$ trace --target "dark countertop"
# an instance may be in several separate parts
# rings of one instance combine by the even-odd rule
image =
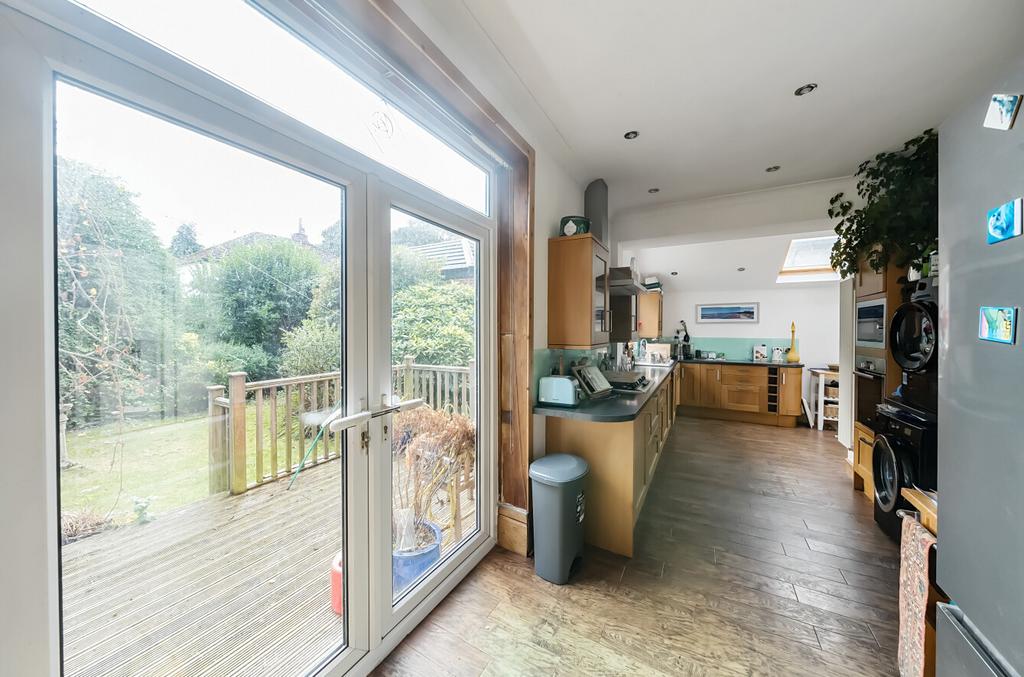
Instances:
[[[577,407],[562,407],[537,404],[533,409],[533,414],[597,422],[624,422],[634,420],[643,407],[671,373],[675,363],[668,363],[663,366],[637,366],[635,370],[645,375],[653,382],[645,391],[636,393],[626,393],[614,392],[609,396],[598,400],[584,399]]]
[[[686,360],[680,360],[680,363],[685,364],[689,363],[710,364],[744,365],[747,366],[762,366],[767,367],[772,366],[786,368],[794,368],[803,367],[804,363],[792,363],[780,362],[762,361],[756,362],[752,360],[744,360],[716,359],[712,360],[706,359],[690,359]]]

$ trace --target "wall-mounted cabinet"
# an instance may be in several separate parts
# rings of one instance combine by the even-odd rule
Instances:
[[[639,338],[660,338],[663,334],[663,295],[659,292],[650,292],[645,294],[641,294],[637,297],[638,313],[637,334]]]
[[[572,349],[586,349],[606,345],[609,341],[609,313],[610,303],[608,275],[610,257],[607,249],[589,233],[549,239],[548,266],[548,345],[553,348]]]
[[[610,297],[610,325],[609,340],[613,342],[622,343],[634,341],[638,338],[637,327],[637,296],[632,294],[626,295],[617,295],[613,293]]]

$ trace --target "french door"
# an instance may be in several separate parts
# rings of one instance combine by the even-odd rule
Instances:
[[[494,420],[495,362],[494,241],[488,223],[466,210],[449,209],[426,196],[371,178],[369,185],[369,392],[390,412],[374,419],[370,434],[370,478],[371,626],[384,638],[447,581],[448,585],[493,543],[495,512]]]
[[[25,504],[50,497],[58,508],[59,568],[46,593],[56,600],[52,624],[64,674],[340,674],[372,668],[493,545],[496,515],[496,348],[494,219],[405,177],[181,59],[64,2],[0,2],[0,41],[20,68],[0,70],[0,87],[21,97],[7,128],[37,142],[20,144],[6,161],[41,167],[45,200],[23,197],[39,214],[39,248],[50,252],[40,278],[52,281],[49,315],[43,316],[52,386],[46,404],[61,428],[47,463],[55,488],[26,487]],[[18,126],[37,119],[50,134],[27,135]]]

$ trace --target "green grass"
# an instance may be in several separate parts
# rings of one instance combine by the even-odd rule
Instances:
[[[163,423],[114,423],[78,431],[69,429],[67,436],[68,456],[75,466],[61,471],[61,507],[64,512],[92,511],[109,516],[115,524],[136,520],[132,497],[152,499],[147,510],[150,515],[158,515],[209,496],[208,423],[206,414]],[[256,405],[250,402],[247,408],[247,476],[249,483],[255,480]],[[278,401],[278,468],[285,467],[284,400]],[[270,471],[269,401],[264,403],[263,439],[264,473]],[[300,439],[297,423],[292,430],[292,463],[298,462],[312,439]]]

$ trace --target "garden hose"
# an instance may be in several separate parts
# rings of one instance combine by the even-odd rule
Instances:
[[[323,435],[326,425],[321,425],[316,435],[313,439],[295,470],[287,488],[289,491],[297,478],[299,474],[303,469],[306,461]],[[341,408],[341,404],[330,413],[325,421],[329,421],[333,415]]]

